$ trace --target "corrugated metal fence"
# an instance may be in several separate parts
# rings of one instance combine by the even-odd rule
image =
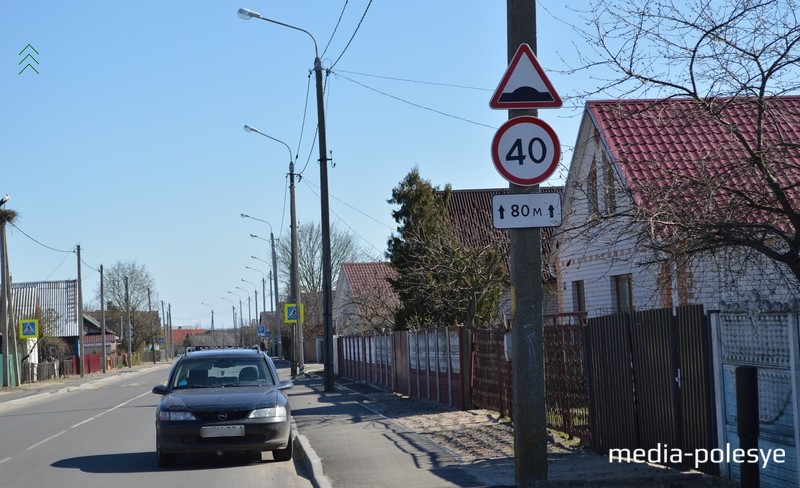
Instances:
[[[675,309],[664,309],[586,319],[583,314],[545,315],[544,330],[546,401],[546,416],[549,427],[577,436],[602,454],[613,448],[646,449],[667,446],[688,452],[716,448],[716,436],[710,328],[701,306],[688,306]],[[412,397],[448,403],[456,408],[486,408],[513,418],[512,369],[504,354],[504,330],[455,327],[410,332],[406,331],[380,336],[338,337],[339,375],[376,384]],[[672,466],[681,469],[694,467],[694,459],[684,455],[684,463]],[[706,473],[716,474],[719,466],[707,463],[699,468]]]
[[[700,448],[716,449],[715,417],[711,357],[710,330],[701,306],[687,306],[676,309],[663,309],[598,317],[588,319],[587,355],[591,396],[592,428],[592,445],[597,452],[606,453],[611,449],[633,449],[676,448],[688,453]],[[681,469],[694,468],[694,458],[682,456],[683,463],[667,465]],[[699,468],[706,473],[717,474],[717,465],[707,463]]]
[[[369,382],[414,398],[440,402],[458,408],[483,408],[499,412],[503,416],[513,417],[512,366],[505,358],[504,347],[505,329],[467,329],[463,327],[443,327],[416,331],[400,331],[382,335],[337,337],[338,372],[341,376]],[[547,418],[550,427],[575,435],[588,442],[591,436],[589,425],[589,402],[586,370],[583,359],[584,321],[581,314],[546,316],[545,326]]]

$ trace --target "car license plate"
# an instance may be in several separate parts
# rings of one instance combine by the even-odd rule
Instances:
[[[201,428],[201,437],[230,437],[245,436],[245,429],[244,425],[226,425],[224,426],[209,426]]]

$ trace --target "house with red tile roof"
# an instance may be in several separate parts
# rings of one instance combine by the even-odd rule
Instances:
[[[494,247],[502,256],[506,256],[507,264],[510,259],[510,238],[508,229],[498,229],[494,227],[492,213],[492,198],[497,195],[510,193],[508,188],[495,188],[493,189],[474,189],[452,190],[447,205],[448,214],[453,224],[455,236],[463,246],[474,248]],[[542,279],[543,289],[543,313],[558,313],[555,269],[548,265],[548,256],[552,255],[551,242],[554,228],[541,228]],[[510,292],[506,292],[501,299],[498,316],[511,317],[511,305]],[[539,192],[563,194],[563,187],[558,186],[550,187],[541,186]]]
[[[188,336],[193,335],[204,336],[208,332],[204,329],[200,328],[185,328],[180,326],[172,330],[172,336],[173,354],[180,354],[184,353],[187,346],[191,345],[187,340]]]
[[[723,99],[703,102],[719,104],[721,117],[716,117],[697,101],[686,99],[589,101],[583,115],[564,193],[564,222],[551,241],[555,251],[550,261],[558,275],[560,312],[586,311],[590,317],[635,309],[639,310],[700,303],[713,310],[723,302],[734,302],[752,298],[754,289],[771,300],[788,301],[793,293],[787,284],[794,278],[787,269],[742,245],[702,250],[696,244],[691,223],[721,232],[748,224],[764,229],[764,241],[776,240],[781,230],[789,227],[788,218],[774,211],[773,196],[754,173],[751,156],[741,148],[746,145],[778,152],[782,165],[772,168],[772,176],[791,201],[796,201],[800,162],[800,97],[767,98],[769,109],[765,118],[757,119],[758,108],[751,99]],[[668,241],[676,250],[692,250],[689,259],[659,244]]]
[[[333,306],[333,316],[337,335],[347,335],[385,329],[392,330],[394,326],[394,315],[399,305],[399,300],[389,281],[395,274],[394,269],[387,262],[342,263],[335,291]]]

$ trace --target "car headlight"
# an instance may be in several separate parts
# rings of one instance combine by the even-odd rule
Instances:
[[[193,421],[197,419],[191,412],[183,411],[179,411],[161,410],[158,415],[158,419],[162,421]]]
[[[277,407],[264,408],[253,410],[248,417],[249,419],[266,418],[277,420],[287,420],[287,409],[283,406],[275,406]]]

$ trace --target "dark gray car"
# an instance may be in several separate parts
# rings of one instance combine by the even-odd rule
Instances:
[[[288,400],[283,390],[293,387],[292,381],[280,381],[272,360],[263,352],[253,349],[209,349],[190,352],[181,356],[171,370],[167,384],[154,387],[153,393],[162,395],[156,414],[156,447],[158,466],[174,466],[177,454],[192,453],[260,452],[272,451],[275,461],[289,461],[292,457],[291,412]]]

